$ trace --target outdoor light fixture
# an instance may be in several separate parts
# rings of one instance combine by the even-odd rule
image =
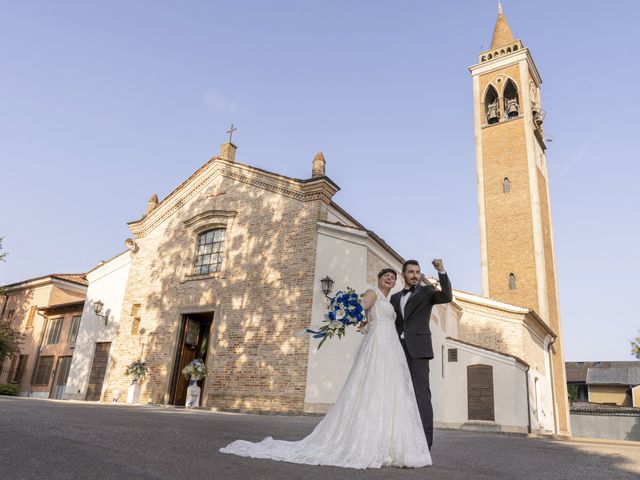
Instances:
[[[322,290],[325,296],[325,297],[330,298],[329,295],[331,292],[333,288],[334,282],[334,280],[327,275],[326,277],[320,280],[322,286]]]
[[[99,299],[94,305],[94,311],[95,315],[104,319],[105,327],[107,324],[108,318],[108,314],[104,315],[101,313],[103,309],[104,305]]]

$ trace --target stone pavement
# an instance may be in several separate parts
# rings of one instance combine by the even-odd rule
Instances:
[[[433,454],[434,467],[419,469],[390,468],[359,470],[299,465],[220,454],[217,449],[236,439],[259,440],[266,436],[291,440],[298,439],[309,433],[318,421],[318,417],[273,416],[215,413],[200,410],[194,411],[156,406],[131,406],[0,397],[0,480],[35,479],[178,479],[292,480],[297,479],[465,479],[519,479],[590,479],[623,480],[640,478],[640,443],[596,441],[565,441],[437,429]]]

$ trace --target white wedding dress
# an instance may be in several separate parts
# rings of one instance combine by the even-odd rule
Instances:
[[[327,465],[352,468],[378,468],[389,465],[401,467],[421,467],[431,465],[432,461],[421,422],[407,362],[395,328],[395,310],[379,289],[374,288],[378,298],[367,314],[369,323],[360,348],[348,377],[334,405],[311,433],[300,441],[282,441],[267,437],[258,444],[238,439],[219,451],[242,456],[313,465]]]

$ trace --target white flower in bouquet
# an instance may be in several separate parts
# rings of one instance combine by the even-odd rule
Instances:
[[[306,333],[311,333],[313,337],[322,339],[318,347],[319,349],[326,339],[335,336],[339,338],[345,335],[347,326],[352,325],[356,325],[364,319],[363,308],[361,304],[360,297],[353,289],[347,287],[347,291],[339,291],[330,301],[324,322],[328,322],[318,330],[306,329]]]
[[[197,358],[191,361],[188,365],[183,368],[182,372],[186,379],[192,378],[195,380],[200,380],[204,378],[208,375],[208,370],[202,359]]]
[[[133,376],[133,381],[137,381],[144,378],[148,372],[148,368],[145,363],[140,360],[137,360],[128,365],[127,366],[125,372],[125,376]]]

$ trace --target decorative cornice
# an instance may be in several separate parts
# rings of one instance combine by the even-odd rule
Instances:
[[[210,210],[196,215],[185,221],[182,223],[186,226],[191,226],[195,224],[205,220],[218,219],[224,219],[225,221],[230,218],[234,218],[237,214],[236,211]]]
[[[323,177],[306,180],[293,179],[255,168],[250,166],[228,161],[221,158],[215,157],[173,192],[154,209],[138,221],[129,222],[128,226],[136,239],[144,237],[161,224],[217,178],[221,176],[235,180],[264,190],[283,195],[296,200],[306,202],[318,200],[330,205],[331,199],[339,189],[329,178]]]

